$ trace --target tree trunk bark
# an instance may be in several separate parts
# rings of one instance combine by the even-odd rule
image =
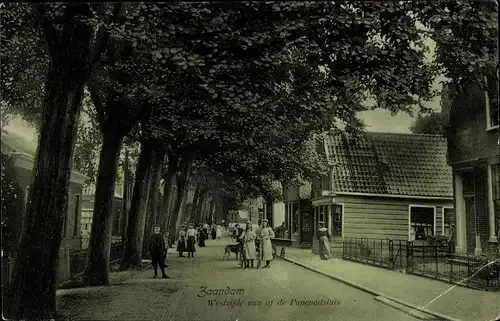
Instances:
[[[84,275],[85,284],[90,286],[105,285],[109,285],[109,270],[111,237],[112,213],[116,180],[120,151],[124,137],[123,135],[114,131],[113,127],[103,133],[103,143],[101,148],[99,166],[95,196],[91,233],[89,245],[87,262]]]
[[[165,154],[165,149],[157,149],[155,153],[155,157],[151,172],[151,176],[149,192],[149,197],[148,206],[144,231],[143,238],[143,256],[147,253],[149,244],[149,236],[153,233],[152,228],[153,224],[157,224],[158,215],[157,210],[158,206],[159,194],[159,190],[161,175],[161,171]]]
[[[183,200],[185,202],[187,182],[187,178],[189,170],[188,166],[181,171],[177,177],[176,192],[175,202],[173,208],[170,223],[169,229],[170,235],[175,236],[177,231],[177,226],[180,222],[183,210],[182,206]]]
[[[174,192],[175,179],[177,175],[177,167],[170,164],[170,159],[169,164],[165,178],[164,185],[164,191],[159,220],[158,220],[162,231],[168,231],[168,220]]]
[[[127,149],[125,153],[124,170],[124,179],[123,196],[121,226],[121,242],[124,243],[125,241],[125,236],[127,227],[128,217],[129,206],[128,205],[128,201],[130,197],[129,192],[130,177],[129,168],[129,152]]]
[[[59,35],[51,35],[58,32],[50,25],[45,33],[49,44],[52,60],[45,84],[45,94],[43,106],[43,120],[34,168],[30,194],[25,217],[25,228],[21,238],[19,251],[16,258],[11,285],[6,300],[6,316],[15,319],[51,319],[55,317],[56,310],[55,299],[55,285],[56,267],[61,241],[64,216],[67,212],[68,202],[68,189],[71,170],[71,160],[76,137],[77,127],[83,94],[83,89],[87,74],[86,66],[92,34],[92,28],[74,16],[91,17],[91,12],[88,3],[68,3],[65,13],[63,28]]]
[[[127,230],[126,239],[122,261],[120,265],[120,270],[122,271],[132,267],[141,267],[142,258],[143,238],[148,199],[148,190],[153,159],[154,158],[153,145],[148,142],[141,143],[141,151],[138,162],[133,196],[131,205]]]
[[[200,197],[201,189],[199,186],[197,186],[194,194],[193,201],[189,215],[189,221],[195,220],[195,222],[197,218],[196,215],[197,204],[198,202]]]
[[[268,223],[271,228],[274,228],[274,220],[273,205],[274,203],[272,198],[268,197],[266,200],[266,218],[267,218],[269,222]]]
[[[196,212],[196,216],[195,216],[198,223],[201,223],[203,218],[202,216],[203,206],[204,205],[207,193],[206,191],[202,191],[199,199],[197,205]]]

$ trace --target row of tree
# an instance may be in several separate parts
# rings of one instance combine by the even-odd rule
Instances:
[[[218,190],[218,208],[253,195],[272,195],[272,182],[315,176],[324,169],[321,158],[313,151],[316,136],[341,126],[354,133],[363,126],[356,116],[357,112],[376,107],[410,112],[433,97],[432,84],[437,74],[442,73],[459,86],[469,81],[482,81],[477,73],[497,67],[496,8],[494,2],[465,2],[459,0],[424,2],[285,2],[97,3],[8,3],[2,7],[2,97],[10,111],[39,124],[40,134],[31,192],[12,281],[16,286],[9,291],[9,316],[13,318],[51,319],[55,314],[55,265],[61,239],[62,219],[67,207],[67,191],[85,88],[94,108],[90,128],[102,139],[96,176],[95,205],[85,280],[88,285],[107,285],[111,234],[111,213],[120,155],[125,141],[139,142],[140,146],[131,205],[128,216],[122,268],[139,265],[148,224],[155,221],[173,231],[180,221],[188,185],[195,184],[200,207],[210,191]],[[426,61],[426,37],[437,41],[436,60]],[[158,189],[162,176],[164,181],[162,202],[158,205]],[[377,106],[365,106],[366,98],[373,98]]]

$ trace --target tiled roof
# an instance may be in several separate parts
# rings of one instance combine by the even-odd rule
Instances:
[[[334,192],[344,192],[412,196],[453,197],[452,173],[451,167],[447,165],[446,157],[447,147],[445,138],[436,135],[404,134],[365,132],[361,137],[355,138],[346,134],[339,134],[327,136],[326,143],[328,150],[328,160],[333,169]]]

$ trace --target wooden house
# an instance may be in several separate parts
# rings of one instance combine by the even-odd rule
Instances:
[[[432,135],[396,134],[368,132],[359,137],[353,137],[346,134],[328,135],[319,145],[319,151],[325,154],[330,168],[328,175],[313,181],[310,192],[310,205],[305,196],[295,201],[295,210],[292,202],[288,220],[298,226],[292,230],[296,232],[296,245],[307,244],[309,238],[313,246],[313,253],[317,251],[316,233],[319,222],[324,222],[330,233],[333,250],[341,250],[343,239],[347,237],[358,237],[376,239],[409,240],[423,240],[432,235],[448,235],[454,220],[453,201],[453,188],[451,169],[446,162],[446,141],[443,137]],[[304,195],[308,192],[304,187]]]

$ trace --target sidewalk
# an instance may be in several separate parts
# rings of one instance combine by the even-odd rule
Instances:
[[[449,320],[480,321],[498,320],[500,313],[500,293],[479,291],[449,284],[439,281],[365,265],[336,258],[325,261],[320,259],[319,255],[313,255],[310,249],[300,249],[286,247],[285,260],[312,270],[375,295],[384,297],[419,310],[433,314]]]

